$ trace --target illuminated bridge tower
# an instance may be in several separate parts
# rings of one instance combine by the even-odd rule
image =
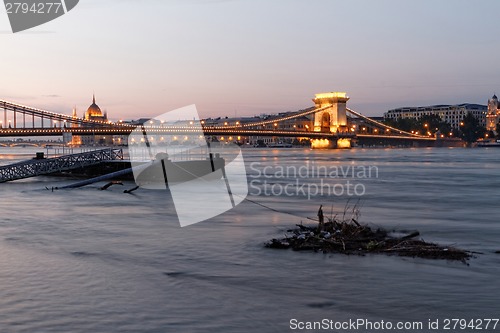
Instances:
[[[331,92],[325,93],[316,94],[313,100],[315,104],[316,109],[327,108],[314,114],[314,132],[335,133],[348,132],[348,128],[346,111],[347,107],[346,104],[349,99],[345,92]],[[312,142],[312,148],[350,148],[350,139],[340,139],[335,142],[327,139],[314,139]]]

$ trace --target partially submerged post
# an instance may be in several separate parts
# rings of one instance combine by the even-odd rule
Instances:
[[[322,204],[319,209],[317,214],[319,222],[318,227],[318,232],[321,232],[323,230],[324,222],[324,216],[322,208]]]

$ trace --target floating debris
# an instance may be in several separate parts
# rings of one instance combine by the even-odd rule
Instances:
[[[127,193],[128,194],[132,193],[132,192],[137,190],[138,188],[139,190],[139,186],[136,186],[132,188],[127,190],[124,190],[123,193]]]
[[[122,185],[123,187],[123,183],[120,181],[112,181],[110,182],[109,182],[103,186],[98,189],[103,190],[105,190],[109,188],[110,186],[115,185]]]
[[[296,251],[302,251],[307,250],[326,253],[337,253],[361,255],[372,253],[383,253],[389,255],[393,255],[431,259],[459,260],[464,263],[473,256],[471,252],[452,247],[442,246],[432,243],[428,243],[420,239],[414,239],[421,234],[416,230],[401,237],[395,237],[383,229],[379,228],[375,230],[366,225],[362,225],[354,218],[344,221],[338,221],[334,219],[325,222],[321,206],[318,212],[319,224],[315,226],[306,226],[298,223],[295,229],[287,230],[290,234],[281,239],[273,239],[265,245],[269,248],[280,249],[292,249]]]

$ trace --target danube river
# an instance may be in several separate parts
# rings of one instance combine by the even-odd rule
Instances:
[[[289,332],[291,320],[306,322],[327,319],[338,321],[362,319],[377,321],[413,321],[427,324],[429,320],[499,318],[500,254],[495,254],[500,248],[500,149],[441,149],[363,149],[314,151],[307,149],[245,149],[244,154],[250,185],[250,201],[245,201],[231,211],[196,225],[180,228],[171,199],[166,192],[140,189],[129,196],[122,191],[135,185],[131,182],[99,192],[99,184],[72,190],[51,191],[46,189],[74,182],[67,178],[42,177],[0,184],[0,332]],[[320,204],[324,205],[325,215],[341,217],[349,197],[351,206],[360,198],[361,222],[398,231],[419,229],[423,239],[482,253],[468,263],[369,255],[363,257],[264,249],[266,240],[283,236],[287,229],[315,215]],[[0,164],[33,157],[36,148],[0,148]],[[475,331],[468,327],[460,332]]]

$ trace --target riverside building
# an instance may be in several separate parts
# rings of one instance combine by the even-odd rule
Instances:
[[[423,116],[430,115],[436,115],[440,117],[442,121],[444,121],[450,124],[453,129],[458,129],[463,118],[469,113],[470,113],[477,118],[482,126],[486,126],[486,118],[488,110],[488,107],[484,105],[464,103],[465,104],[451,105],[438,105],[418,107],[403,107],[390,110],[384,113],[384,118],[388,120],[411,119],[419,119]]]

